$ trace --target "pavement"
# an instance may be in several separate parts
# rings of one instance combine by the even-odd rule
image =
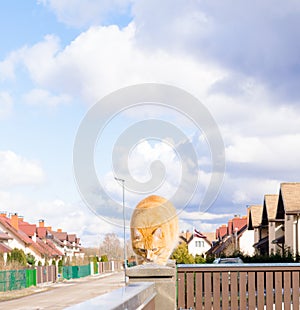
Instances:
[[[23,290],[0,293],[0,309],[11,310],[36,310],[49,309],[53,310],[64,309],[67,307],[104,294],[121,287],[124,286],[124,272],[117,272],[119,273],[102,274],[76,279],[67,280],[47,286],[37,287],[33,287]]]

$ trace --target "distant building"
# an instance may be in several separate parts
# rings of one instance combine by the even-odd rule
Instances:
[[[224,224],[216,229],[216,237],[217,241],[212,243],[212,247],[205,253],[208,255],[213,255],[218,257],[223,254],[227,256],[231,256],[237,251],[250,256],[254,254],[253,242],[254,240],[254,233],[247,229],[247,216],[240,217],[236,216],[228,221],[228,225]]]
[[[205,254],[212,244],[208,237],[206,235],[195,229],[194,229],[193,233],[191,237],[188,242],[188,252],[194,256],[199,255],[203,255],[201,256],[205,257]]]
[[[24,221],[23,217],[19,217],[17,213],[7,216],[6,212],[0,212],[0,253],[2,253],[5,263],[9,252],[16,248],[23,250],[25,254],[32,254],[35,258],[36,264],[40,263],[44,264],[47,262],[52,264],[53,260],[56,264],[61,259],[68,257],[84,257],[84,254],[81,248],[80,239],[74,234],[63,233],[63,235],[58,232],[54,232],[50,226],[46,227],[43,220],[39,220],[39,226]]]

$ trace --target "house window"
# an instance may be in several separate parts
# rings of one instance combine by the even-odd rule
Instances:
[[[195,241],[195,246],[198,247],[204,247],[204,241]]]

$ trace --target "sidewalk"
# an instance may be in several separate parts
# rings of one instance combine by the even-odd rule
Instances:
[[[117,272],[110,272],[112,273],[107,273],[97,274],[85,277],[75,279],[65,280],[65,279],[61,281],[57,282],[52,282],[44,283],[40,285],[36,286],[33,286],[19,290],[15,290],[3,292],[0,292],[0,302],[12,300],[17,299],[35,294],[41,293],[56,288],[80,282],[86,282],[87,280],[91,281],[96,279],[108,277],[114,274],[119,273]]]

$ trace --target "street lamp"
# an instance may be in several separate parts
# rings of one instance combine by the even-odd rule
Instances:
[[[124,232],[123,230],[124,246],[124,280],[126,286],[126,269],[127,265],[126,252],[126,232],[125,227],[126,229],[125,222],[125,185],[125,180],[120,178],[115,177],[114,179],[117,181],[122,182],[123,200],[122,198],[123,212],[123,226]]]

